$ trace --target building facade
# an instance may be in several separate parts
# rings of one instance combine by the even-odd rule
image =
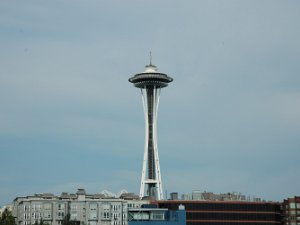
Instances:
[[[282,208],[284,217],[283,218],[283,224],[286,225],[300,225],[300,196],[294,196],[296,197],[286,199],[283,201]]]
[[[90,195],[86,194],[84,189],[78,189],[77,193],[75,194],[62,193],[61,196],[56,196],[52,194],[36,194],[32,196],[22,197],[17,197],[13,203],[13,214],[16,219],[16,225],[29,225],[40,221],[41,219],[50,225],[61,225],[66,215],[70,215],[70,220],[75,221],[81,225],[128,225],[128,207],[133,207],[140,208],[142,204],[150,203],[147,201],[142,201],[134,199],[126,199],[108,197],[102,194],[98,194]]]
[[[185,206],[179,206],[179,209],[175,211],[162,208],[158,208],[157,205],[143,205],[143,207],[141,208],[133,208],[128,210],[128,220],[129,220],[128,224],[131,225],[185,225],[186,223],[186,213],[184,207]]]
[[[191,194],[182,194],[181,196],[181,200],[196,200],[201,201],[199,200],[212,201],[245,201],[250,202],[252,201],[257,202],[261,202],[265,201],[260,198],[254,197],[251,200],[251,197],[249,196],[244,195],[239,192],[233,192],[221,193],[215,194],[217,193],[203,191],[197,190],[193,190]],[[171,200],[176,200],[172,198],[172,196],[171,195]]]
[[[176,210],[179,205],[184,205],[186,210],[186,224],[189,225],[224,225],[222,224],[231,225],[239,225],[243,224],[252,225],[270,225],[281,224],[282,220],[281,208],[281,204],[272,202],[268,203],[264,202],[251,202],[229,201],[182,201],[184,200],[174,201],[169,200],[167,201],[158,201],[159,208],[166,208],[170,210]]]

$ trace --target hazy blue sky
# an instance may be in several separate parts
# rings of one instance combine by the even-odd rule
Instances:
[[[144,120],[140,91],[127,81],[129,77],[144,70],[144,66],[149,62],[149,50],[153,53],[153,63],[162,71],[175,79],[168,88],[162,90],[158,118],[158,142],[164,190],[169,192],[190,193],[194,190],[221,192],[237,191],[252,197],[257,196],[269,200],[278,200],[300,194],[300,22],[300,1],[253,0],[159,1],[131,0],[127,1],[71,0],[29,0],[23,1],[1,0],[0,7],[0,205],[11,202],[15,197],[44,192],[74,192],[83,186],[90,194],[106,189],[117,192],[124,188],[137,194],[139,190],[144,140]]]

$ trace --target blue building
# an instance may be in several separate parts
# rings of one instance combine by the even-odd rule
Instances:
[[[159,208],[155,205],[145,205],[141,208],[132,208],[128,210],[128,225],[186,225],[186,214],[185,209],[183,205],[180,205],[178,210],[174,211],[166,209],[167,208]]]

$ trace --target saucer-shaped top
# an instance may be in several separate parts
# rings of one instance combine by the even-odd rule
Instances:
[[[172,82],[173,80],[172,78],[163,73],[159,73],[156,66],[155,66],[151,64],[150,65],[146,65],[145,70],[143,73],[140,73],[135,75],[129,79],[129,82],[133,83],[135,87],[140,88],[158,87],[161,88],[168,86],[168,83]]]

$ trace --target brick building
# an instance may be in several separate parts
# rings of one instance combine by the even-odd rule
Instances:
[[[186,213],[186,217],[187,225],[225,225],[239,225],[243,224],[248,225],[272,225],[281,224],[282,220],[281,205],[280,203],[270,202],[262,202],[228,201],[190,201],[180,200],[176,201],[168,200],[166,201],[158,201],[159,207],[163,208],[167,208],[170,210],[176,210],[180,204],[185,205]]]
[[[294,196],[296,197],[286,199],[283,201],[282,208],[284,217],[283,218],[283,225],[300,225],[300,196]]]

